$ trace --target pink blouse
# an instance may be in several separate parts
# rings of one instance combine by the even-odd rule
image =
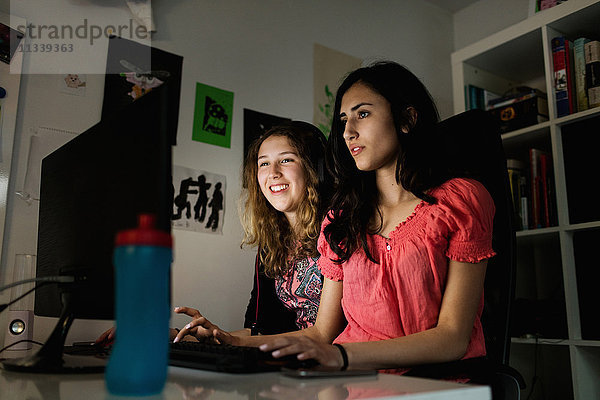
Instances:
[[[389,239],[379,235],[367,235],[367,242],[373,257],[381,263],[377,264],[368,259],[362,248],[356,251],[346,263],[339,265],[330,260],[338,258],[330,248],[323,234],[318,239],[318,249],[321,255],[318,263],[324,276],[335,281],[343,281],[343,292],[342,307],[348,323],[344,331],[335,339],[336,343],[373,341],[405,336],[436,327],[447,275],[449,259],[465,262],[476,263],[496,255],[491,246],[493,219],[495,208],[492,198],[482,184],[472,179],[455,178],[446,182],[430,193],[438,200],[437,204],[420,203],[409,217],[391,232]],[[467,351],[463,359],[486,355],[483,332],[480,320],[483,304],[482,295]],[[330,222],[326,217],[322,229]]]

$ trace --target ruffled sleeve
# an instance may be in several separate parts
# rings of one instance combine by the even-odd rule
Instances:
[[[337,259],[338,257],[329,246],[323,232],[324,228],[330,223],[329,218],[331,211],[328,216],[324,220],[321,227],[321,232],[317,244],[317,249],[320,254],[320,257],[317,262],[323,276],[334,281],[343,281],[343,269],[341,264],[336,264],[333,260]]]
[[[480,182],[470,179],[453,179],[444,185],[446,189],[440,199],[440,204],[447,218],[449,242],[446,252],[447,257],[456,261],[476,263],[495,255],[492,245],[493,218],[495,213],[495,207],[492,197]]]

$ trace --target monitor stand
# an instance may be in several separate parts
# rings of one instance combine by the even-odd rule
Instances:
[[[70,327],[74,319],[74,315],[73,308],[71,304],[71,293],[62,293],[63,306],[59,320],[45,344],[35,353],[27,357],[3,360],[2,364],[5,370],[21,372],[38,373],[96,373],[103,372],[107,361],[106,357],[71,355],[63,353],[65,340]]]

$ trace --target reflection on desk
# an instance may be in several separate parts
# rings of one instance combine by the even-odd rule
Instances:
[[[385,374],[373,376],[301,379],[291,378],[275,372],[260,374],[230,374],[196,370],[174,367],[169,367],[169,377],[165,388],[160,395],[139,398],[147,400],[264,399],[287,400],[292,399],[307,400],[311,399],[330,400],[385,398],[406,400],[415,399],[473,400],[477,399],[488,400],[492,398],[488,387]],[[0,400],[131,400],[137,398],[108,395],[105,387],[103,374],[75,375],[26,374],[0,370]]]

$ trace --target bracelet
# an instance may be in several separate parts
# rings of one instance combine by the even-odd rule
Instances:
[[[348,367],[348,357],[347,353],[345,349],[341,344],[336,343],[332,344],[335,346],[339,349],[342,356],[343,361],[343,365],[340,370],[343,371],[345,371]]]

